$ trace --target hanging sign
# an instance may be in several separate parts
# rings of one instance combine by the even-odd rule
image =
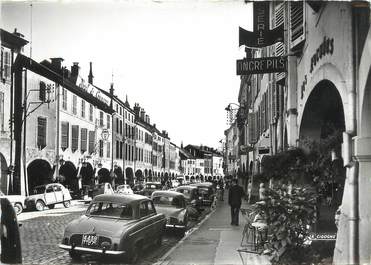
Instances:
[[[281,57],[274,57],[256,58],[237,60],[237,75],[260,74],[268,73],[283,72],[287,72],[287,57],[279,56]]]
[[[277,42],[284,42],[284,25],[282,24],[271,30],[270,31],[269,24],[269,1],[255,1],[253,4],[253,11],[254,15],[253,20],[253,32],[244,29],[239,26],[239,46],[244,45],[250,47],[255,47],[259,48],[269,46]]]

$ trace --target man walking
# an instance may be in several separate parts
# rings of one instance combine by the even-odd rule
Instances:
[[[238,226],[239,224],[239,213],[241,205],[241,199],[246,196],[244,192],[242,187],[237,184],[237,179],[233,179],[232,181],[232,185],[229,190],[228,202],[231,208],[231,225],[234,225]]]

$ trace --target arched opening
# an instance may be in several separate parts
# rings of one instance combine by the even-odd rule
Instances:
[[[61,184],[62,184],[66,187],[71,189],[72,190],[77,190],[78,188],[78,179],[76,178],[77,174],[77,170],[74,164],[70,161],[65,161],[59,170],[59,176]]]
[[[52,182],[52,170],[49,163],[45,160],[41,159],[35,159],[29,164],[27,168],[28,184],[28,190],[29,192],[33,190],[35,186],[46,184]]]
[[[147,178],[148,176],[148,170],[146,168],[144,171],[144,177]]]
[[[82,183],[82,185],[93,185],[94,183],[94,170],[91,164],[87,162],[84,162],[81,167],[80,172]]]
[[[8,193],[8,168],[6,160],[2,153],[0,153],[0,188],[3,193],[6,194]]]
[[[314,172],[310,177],[314,180],[310,182],[317,187],[322,200],[327,202],[319,206],[319,218],[317,224],[317,230],[320,232],[336,232],[334,216],[337,209],[341,203],[345,181],[345,170],[342,163],[341,154],[342,134],[345,130],[345,119],[342,99],[339,92],[333,83],[327,80],[323,80],[316,85],[307,99],[303,113],[300,126],[299,143],[306,153],[312,155],[309,158],[317,169],[319,177],[313,178]],[[321,174],[327,170],[330,174]]]
[[[101,183],[111,183],[110,172],[109,170],[105,168],[102,168],[98,170],[98,182]]]
[[[125,169],[126,180],[126,184],[133,185],[134,183],[134,176],[133,169],[129,167]]]
[[[186,182],[187,181],[189,181],[189,176],[187,174],[185,177]]]
[[[114,173],[116,176],[115,184],[118,185],[124,184],[124,181],[122,169],[120,166],[115,166],[114,171]]]
[[[141,182],[139,181],[143,181],[143,174],[142,169],[141,171],[140,169],[136,171],[135,174],[136,181]]]

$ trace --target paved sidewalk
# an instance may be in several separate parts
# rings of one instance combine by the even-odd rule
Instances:
[[[245,221],[240,213],[240,226],[231,226],[230,208],[226,199],[218,203],[216,210],[209,215],[200,225],[198,228],[193,231],[178,243],[173,249],[168,252],[158,264],[237,264],[260,265],[271,264],[266,256],[262,256],[250,253],[242,253],[243,262],[237,250],[239,248],[242,237],[242,233]],[[244,202],[241,208],[248,208],[248,204]],[[226,195],[227,198],[227,190]]]

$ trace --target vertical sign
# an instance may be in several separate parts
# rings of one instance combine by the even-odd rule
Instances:
[[[254,1],[253,6],[254,19],[253,20],[254,23],[253,28],[254,26],[254,31],[257,35],[257,44],[260,45],[265,45],[267,41],[266,40],[267,36],[269,33],[269,2],[265,1],[260,2]]]

